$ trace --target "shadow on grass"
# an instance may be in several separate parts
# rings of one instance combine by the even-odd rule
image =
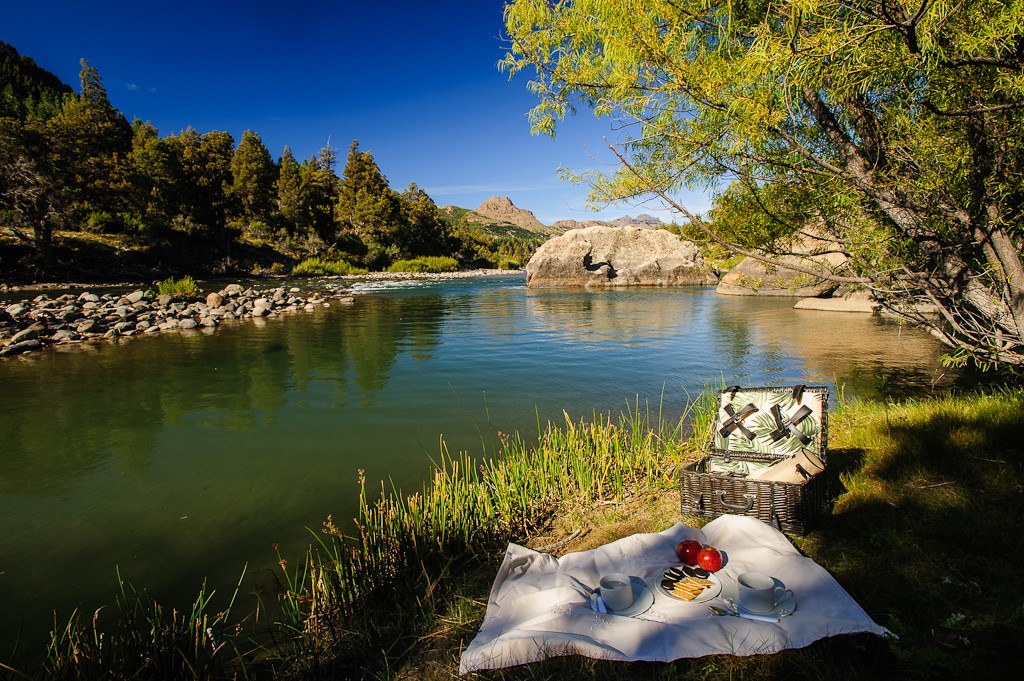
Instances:
[[[838,495],[828,525],[806,543],[807,554],[829,569],[870,615],[901,637],[892,646],[903,678],[924,678],[946,671],[970,677],[982,670],[996,678],[1024,671],[1024,660],[1012,652],[1024,633],[1024,588],[1018,573],[1024,561],[1024,545],[1020,531],[1024,520],[1021,434],[1024,430],[1024,409],[1017,394],[996,398],[954,399],[878,407],[869,429],[878,446],[838,450],[828,458],[839,485],[832,488]]]

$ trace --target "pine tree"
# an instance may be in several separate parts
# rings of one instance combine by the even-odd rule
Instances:
[[[390,248],[394,246],[401,228],[402,217],[399,196],[388,184],[370,153],[358,151],[358,141],[354,140],[350,146],[335,211],[342,229],[359,235],[379,260],[383,259]]]
[[[396,241],[401,251],[401,258],[420,255],[441,255],[449,252],[451,236],[449,224],[440,214],[435,203],[425,191],[414,183],[410,184],[400,197],[402,216],[399,237]]]
[[[68,208],[60,215],[66,227],[74,229],[80,227],[90,212],[118,213],[124,208],[119,165],[131,149],[132,130],[122,114],[111,105],[97,70],[82,59],[81,64],[81,93],[66,95],[60,111],[47,122],[47,133],[51,141],[52,164],[58,184],[68,193]]]
[[[301,211],[304,226],[313,231],[325,245],[329,246],[337,239],[338,229],[335,219],[334,206],[338,196],[338,179],[333,168],[336,161],[336,154],[332,148],[328,146],[323,148],[317,156],[312,157],[300,166],[302,207]]]
[[[269,152],[256,133],[246,129],[231,160],[232,184],[230,190],[238,215],[247,223],[266,220],[272,211],[275,200],[275,182],[277,178],[277,171]]]
[[[228,191],[232,184],[231,165],[234,143],[230,133],[215,130],[202,135],[190,127],[169,139],[180,163],[183,191],[178,194],[180,214],[176,221],[176,230],[206,239],[226,248],[226,222],[229,205]]]
[[[301,223],[301,208],[302,204],[300,167],[289,146],[285,146],[279,164],[279,172],[276,184],[277,196],[277,210],[280,217],[285,223],[286,227],[290,233],[294,234]]]

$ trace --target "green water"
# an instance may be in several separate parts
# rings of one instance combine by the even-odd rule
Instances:
[[[869,396],[946,385],[952,378],[936,368],[939,349],[928,336],[865,315],[792,310],[792,301],[718,296],[710,289],[612,291],[608,292],[527,291],[520,276],[429,283],[361,284],[355,302],[292,317],[225,324],[214,333],[171,334],[57,350],[0,362],[0,642],[11,641],[21,628],[31,639],[76,607],[88,613],[113,599],[116,565],[124,576],[172,603],[194,595],[205,576],[223,592],[249,564],[246,590],[270,584],[277,543],[287,558],[298,559],[328,513],[343,521],[353,517],[359,468],[373,485],[389,477],[406,490],[419,486],[444,439],[450,449],[478,453],[492,446],[496,430],[535,434],[537,421],[621,411],[638,400],[678,416],[687,395],[718,384],[843,383],[848,392]]]

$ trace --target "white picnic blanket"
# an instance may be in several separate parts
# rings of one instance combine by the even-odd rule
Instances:
[[[660,533],[634,535],[592,550],[565,555],[560,559],[510,543],[491,590],[486,614],[476,637],[461,655],[460,673],[518,665],[554,656],[575,654],[600,659],[627,661],[664,661],[715,654],[751,655],[803,647],[823,637],[860,632],[889,636],[893,635],[873,621],[824,568],[799,553],[782,533],[753,518],[726,514],[699,530],[680,523]],[[752,570],[772,575],[795,593],[796,612],[774,623],[711,614],[706,604],[687,603],[660,593],[657,587],[667,566],[678,563],[673,549],[682,539],[694,539],[720,548],[727,561],[719,573],[723,596],[735,594],[737,576]],[[642,578],[656,596],[651,609],[633,618],[595,612],[589,605],[589,593],[598,585],[601,575],[619,571]]]

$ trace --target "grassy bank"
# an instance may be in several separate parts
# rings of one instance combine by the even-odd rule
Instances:
[[[665,424],[635,409],[617,419],[602,418],[540,427],[537,446],[527,446],[516,436],[499,435],[502,457],[486,461],[442,454],[433,479],[412,496],[382,488],[380,498],[364,489],[356,530],[347,530],[329,518],[306,558],[281,557],[279,601],[245,609],[241,593],[229,611],[213,610],[202,592],[192,613],[169,613],[130,588],[121,590],[118,615],[101,621],[84,616],[56,629],[48,660],[41,669],[23,659],[11,678],[453,678],[460,653],[479,627],[493,575],[509,540],[558,554],[590,548],[635,532],[661,530],[679,520],[676,468],[710,436],[707,399],[692,405],[695,435],[688,441],[680,423]],[[831,416],[829,470],[837,497],[824,524],[795,544],[830,571],[875,620],[899,634],[898,642],[865,635],[830,638],[801,650],[750,658],[717,656],[666,664],[617,664],[570,658],[476,675],[475,679],[933,678],[950,672],[968,678],[983,672],[1001,677],[1022,667],[1014,645],[1024,630],[1024,589],[1015,573],[1024,560],[1024,544],[1015,530],[1022,525],[1024,390],[894,403],[845,403]]]

